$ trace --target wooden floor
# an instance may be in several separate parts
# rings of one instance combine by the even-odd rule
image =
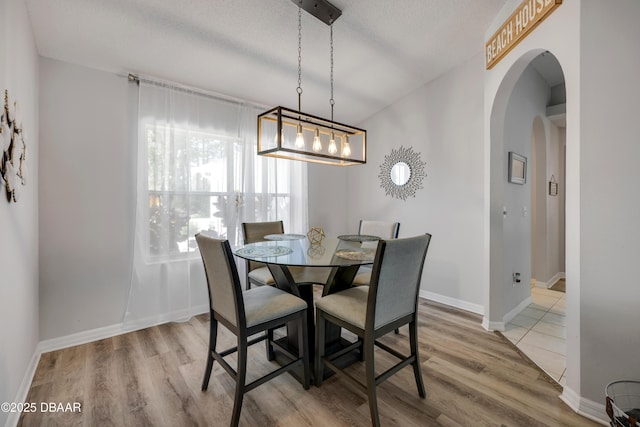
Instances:
[[[202,392],[200,388],[207,353],[208,315],[200,315],[185,323],[171,323],[42,355],[28,397],[27,402],[81,403],[82,413],[24,413],[19,425],[72,426],[227,426],[231,416],[234,382],[219,365],[215,364],[208,391]],[[502,336],[483,330],[479,316],[421,300],[419,333],[420,349],[427,399],[419,399],[411,368],[407,367],[377,388],[382,426],[590,426],[595,424],[571,411],[559,398],[560,388],[529,362]],[[319,388],[313,386],[307,391],[286,373],[246,394],[240,424],[246,426],[368,426],[370,421],[366,396],[345,380],[333,375]],[[265,360],[264,345],[257,344],[250,353],[249,375],[263,373],[272,366]],[[407,327],[400,329],[400,335],[390,334],[383,340],[405,350],[408,346]],[[375,350],[380,373],[391,360],[383,351]],[[232,345],[234,337],[224,332],[219,342]],[[363,372],[362,364],[355,364],[352,369]]]

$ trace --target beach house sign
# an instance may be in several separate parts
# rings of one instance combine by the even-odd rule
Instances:
[[[486,55],[486,68],[490,69],[497,63],[538,25],[558,7],[562,4],[562,0],[524,0],[516,9],[513,13],[493,35],[486,43],[485,51]]]

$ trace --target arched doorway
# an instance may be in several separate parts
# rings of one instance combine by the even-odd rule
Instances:
[[[532,292],[531,283],[534,278],[543,287],[564,275],[564,204],[560,212],[559,199],[548,192],[547,183],[554,181],[564,190],[564,150],[561,154],[558,147],[564,147],[564,130],[560,131],[558,126],[566,110],[566,100],[562,68],[553,54],[541,49],[528,52],[515,61],[504,77],[496,95],[490,115],[490,245],[488,313],[483,324],[488,329],[504,331],[511,320],[524,314],[532,317],[526,322],[520,322],[522,326],[516,335],[524,335],[542,320],[556,301],[551,302],[549,296],[544,296],[545,305],[535,304],[531,295],[539,297],[537,287]],[[526,182],[513,183],[509,178],[508,160],[511,152],[527,159]],[[562,365],[566,365],[566,344],[558,331],[554,330],[550,340],[556,344],[552,348],[560,353]],[[557,380],[563,375],[564,367],[551,369],[547,366],[541,366]],[[532,336],[545,337],[537,332],[531,332]],[[534,345],[544,347],[537,339]]]

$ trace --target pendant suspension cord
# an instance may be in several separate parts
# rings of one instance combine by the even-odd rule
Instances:
[[[330,100],[331,112],[331,120],[333,123],[334,117],[334,107],[335,103],[334,98],[334,59],[333,55],[334,51],[333,42],[333,21],[331,21],[330,26],[330,88],[331,96]]]
[[[298,86],[296,90],[298,95],[298,111],[301,112],[301,96],[302,92],[301,83],[301,14],[301,8],[299,5],[298,16]]]

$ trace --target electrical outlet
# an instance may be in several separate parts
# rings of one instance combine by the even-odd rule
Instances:
[[[521,282],[520,273],[516,272],[515,271],[512,275],[513,284],[514,288],[516,285],[517,284]]]

